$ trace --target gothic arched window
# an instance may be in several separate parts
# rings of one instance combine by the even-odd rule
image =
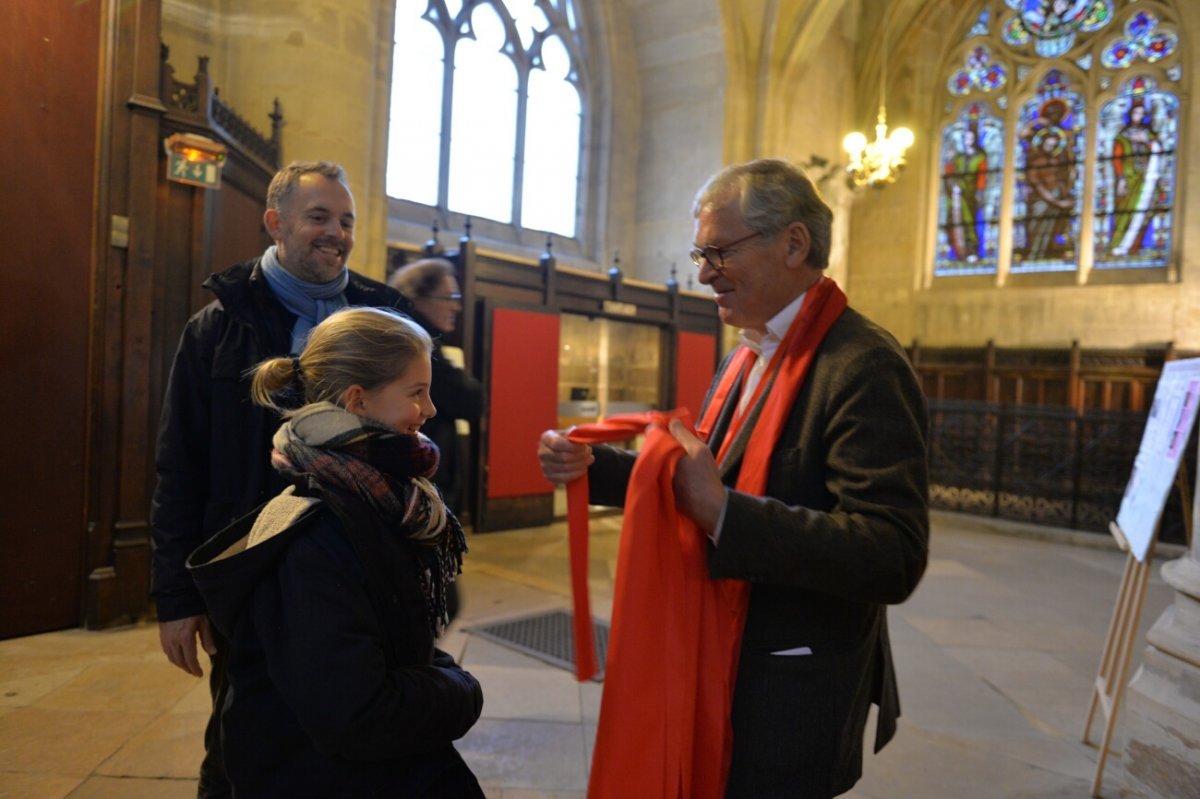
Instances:
[[[386,191],[389,197],[473,217],[572,238],[577,235],[583,104],[581,84],[581,47],[572,0],[397,0]]]
[[[1183,73],[1178,17],[1167,0],[990,0],[981,4],[963,41],[947,53],[944,115],[942,119],[934,277],[1073,271],[1083,283],[1092,270],[1162,269],[1165,280],[1176,267],[1174,240],[1178,130]]]

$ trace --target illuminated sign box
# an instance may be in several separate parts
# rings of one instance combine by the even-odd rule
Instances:
[[[203,136],[186,133],[175,133],[163,141],[167,157],[167,179],[173,181],[208,189],[220,189],[222,167],[226,159],[227,149],[225,145]]]

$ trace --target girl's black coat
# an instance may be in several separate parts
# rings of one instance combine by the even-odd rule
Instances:
[[[255,547],[243,548],[258,510],[220,532],[193,553],[187,564],[219,630],[230,639],[229,696],[222,711],[222,746],[227,772],[237,796],[290,796],[483,797],[477,783],[450,742],[465,734],[480,716],[483,695],[477,681],[434,646],[412,544],[384,526],[355,497],[329,490],[319,493],[322,501],[289,527]]]

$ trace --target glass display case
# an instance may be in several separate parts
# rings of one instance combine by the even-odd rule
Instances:
[[[615,414],[639,412],[660,408],[662,331],[658,326],[566,313],[561,316],[559,366],[558,422],[560,427],[594,422]]]

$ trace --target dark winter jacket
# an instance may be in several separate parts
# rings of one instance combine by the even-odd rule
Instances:
[[[204,284],[217,298],[189,320],[180,339],[163,403],[156,454],[157,486],[152,499],[151,522],[154,545],[152,589],[160,622],[203,614],[206,608],[184,566],[187,555],[213,534],[280,492],[285,485],[268,463],[272,437],[281,422],[277,414],[250,402],[250,369],[265,359],[289,354],[295,317],[278,302],[263,276],[257,258],[212,275]],[[353,273],[344,294],[350,305],[399,307],[407,312],[411,306],[393,288]]]
[[[436,416],[426,421],[420,430],[439,447],[441,455],[438,469],[433,479],[441,491],[448,507],[458,516],[466,503],[465,491],[470,485],[466,472],[467,465],[462,463],[459,454],[459,444],[455,420],[460,419],[467,420],[476,431],[482,414],[482,389],[479,381],[448,360],[442,352],[438,339],[441,333],[426,317],[414,310],[409,314],[434,339],[434,348],[431,357],[431,399],[437,410]]]
[[[452,745],[477,721],[483,704],[479,682],[435,648],[411,543],[379,522],[359,499],[341,491],[323,491],[303,515],[261,543],[246,548],[246,539],[261,509],[223,530],[197,550],[187,562],[218,630],[230,640],[229,694],[221,714],[222,753],[235,796],[266,797],[483,797],[476,781]]]

